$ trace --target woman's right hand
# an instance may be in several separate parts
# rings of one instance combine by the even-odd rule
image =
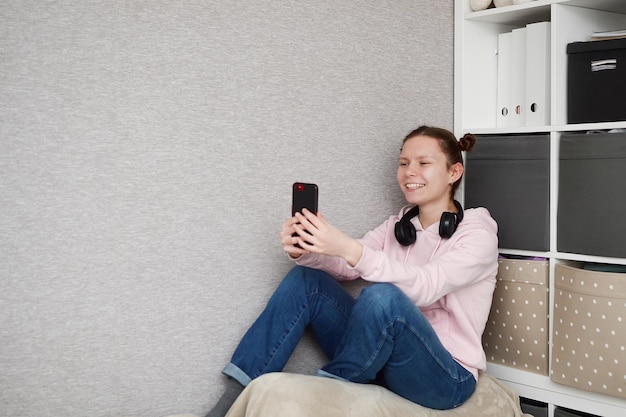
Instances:
[[[285,221],[282,225],[281,232],[280,231],[281,243],[284,251],[293,259],[297,259],[303,254],[308,253],[308,251],[296,246],[297,242],[297,238],[292,235],[297,232],[294,226],[298,221],[295,217],[291,217]]]

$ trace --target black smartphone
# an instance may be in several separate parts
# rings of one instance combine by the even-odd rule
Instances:
[[[318,186],[315,184],[298,182],[294,182],[292,189],[292,216],[297,212],[301,212],[305,208],[317,215],[318,207]]]
[[[318,207],[318,187],[316,184],[296,182],[292,187],[292,216],[298,212],[302,213],[302,210],[305,208],[317,215]],[[301,248],[299,244],[294,245],[299,248]],[[298,235],[294,233],[293,236]]]

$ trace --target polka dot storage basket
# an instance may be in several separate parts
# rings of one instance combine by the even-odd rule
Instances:
[[[626,273],[601,272],[560,264],[555,266],[554,327],[552,356],[551,381],[590,391],[622,398],[626,398]]]
[[[548,261],[500,259],[496,287],[493,298],[491,311],[483,337],[483,345],[489,362],[494,363],[548,376],[548,317],[549,301],[548,284],[549,272]]]

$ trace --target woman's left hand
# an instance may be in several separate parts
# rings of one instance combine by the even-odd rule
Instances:
[[[341,257],[345,259],[351,266],[355,266],[361,258],[363,249],[359,242],[333,226],[319,213],[316,215],[306,209],[301,213],[296,213],[296,217],[299,223],[294,226],[298,235],[298,242],[301,247],[309,252]]]

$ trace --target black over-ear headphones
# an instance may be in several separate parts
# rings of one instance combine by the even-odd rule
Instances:
[[[404,246],[408,246],[416,242],[416,229],[410,220],[419,214],[419,206],[415,206],[402,216],[402,217],[395,225],[395,236],[398,242]],[[447,212],[443,212],[441,216],[439,227],[439,234],[441,237],[446,239],[451,237],[457,229],[458,225],[463,219],[463,210],[461,205],[458,201],[454,200],[454,203],[459,213]]]

